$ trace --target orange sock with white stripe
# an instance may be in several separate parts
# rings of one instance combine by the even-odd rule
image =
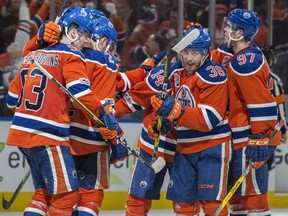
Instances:
[[[48,205],[50,204],[50,198],[46,188],[42,188],[44,189],[36,189],[33,196],[31,201],[27,206],[24,211],[24,216],[33,213],[33,215],[45,216],[47,212],[48,209]]]
[[[79,200],[79,191],[78,190],[74,191],[60,194],[52,195],[51,198],[51,202],[50,206],[48,210],[48,216],[71,216],[73,209],[73,207],[77,205]]]

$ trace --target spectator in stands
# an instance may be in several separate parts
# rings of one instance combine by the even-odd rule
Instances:
[[[177,39],[178,39],[178,29],[179,25],[178,16],[178,8],[176,5],[168,10],[167,16],[167,20],[163,21],[161,24],[159,28],[159,30],[165,37],[169,44],[170,43],[174,40]],[[190,21],[186,20],[186,13],[184,13],[184,20],[183,27],[184,27],[190,23],[188,22]]]
[[[223,23],[224,17],[226,17],[228,13],[228,10],[226,5],[222,3],[218,3],[217,5],[216,3],[215,20],[215,31],[214,35],[215,45],[214,47],[219,47],[224,41],[223,27]]]
[[[135,68],[140,66],[140,65],[144,60],[148,58],[152,58],[153,56],[154,55],[166,49],[167,43],[165,38],[159,33],[155,33],[150,35],[144,44],[145,45],[140,46],[140,45],[135,47],[131,52],[131,57],[132,61],[131,62]]]
[[[260,27],[257,33],[254,38],[254,41],[259,47],[263,45],[267,45],[268,43],[268,38],[269,32],[268,27],[266,21],[267,14],[264,8],[260,7],[256,7],[258,8],[255,8],[255,12],[258,14],[260,21]]]

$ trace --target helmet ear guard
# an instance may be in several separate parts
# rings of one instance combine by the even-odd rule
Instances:
[[[116,48],[117,37],[117,33],[112,23],[107,18],[102,16],[103,17],[99,17],[94,23],[94,30],[92,35],[92,39],[97,42],[98,41],[103,37],[107,37],[107,49],[106,49],[107,51],[110,47],[114,49]]]

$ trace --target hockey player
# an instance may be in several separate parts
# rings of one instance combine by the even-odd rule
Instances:
[[[81,102],[105,123],[107,127],[99,130],[108,139],[113,139],[118,132],[119,128],[117,121],[111,112],[111,106],[102,106],[101,101],[90,91],[90,84],[86,72],[86,64],[84,56],[79,50],[89,42],[93,29],[93,23],[82,8],[72,7],[65,11],[62,17],[64,31],[60,38],[60,42],[50,47],[31,52],[23,58],[19,73],[15,79],[11,82],[7,99],[7,104],[10,108],[15,110],[15,113],[6,143],[10,145],[19,147],[20,151],[24,154],[29,164],[31,170],[35,192],[23,215],[46,215],[60,216],[71,215],[74,205],[78,202],[79,196],[79,187],[76,170],[70,148],[69,135],[70,117],[69,119],[70,98],[63,92],[35,67],[30,61],[35,60],[47,70]]]
[[[176,128],[177,142],[176,152],[174,158],[167,194],[167,199],[173,200],[174,212],[178,215],[198,215],[200,210],[196,203],[199,202],[203,209],[205,215],[212,215],[217,208],[221,201],[225,196],[227,189],[227,180],[229,163],[231,155],[231,134],[227,119],[228,92],[227,79],[224,67],[210,60],[210,55],[209,48],[211,44],[211,38],[207,29],[201,27],[199,36],[183,50],[179,54],[180,59],[172,66],[170,78],[171,90],[171,96],[167,95],[163,101],[159,95],[151,97],[151,103],[156,114],[172,124]],[[219,215],[227,215],[227,208],[224,208]],[[189,33],[195,27],[191,27],[184,35]]]
[[[151,70],[143,80],[139,80],[136,84],[135,82],[140,76],[130,81],[133,74],[127,74],[126,82],[132,86],[115,105],[116,117],[122,117],[123,115],[145,109],[143,120],[143,125],[138,143],[138,148],[141,156],[145,158],[148,161],[153,161],[152,157],[154,152],[154,139],[158,136],[158,132],[154,132],[152,128],[157,122],[156,117],[152,109],[150,100],[151,96],[155,95],[161,92],[164,75],[164,65],[152,68],[166,55],[167,51],[162,51],[162,52],[143,62],[141,66],[147,70]],[[135,161],[131,178],[129,189],[129,193],[126,208],[126,216],[143,215],[147,215],[151,207],[152,201],[155,200],[160,199],[160,192],[166,172],[170,173],[176,148],[175,131],[170,132],[171,128],[170,122],[164,119],[163,124],[164,126],[161,130],[161,134],[159,146],[159,155],[166,160],[166,167],[156,174],[146,168],[141,162]],[[191,26],[194,26],[195,24],[191,22]],[[168,83],[168,90],[170,89],[170,85]],[[201,24],[196,24],[199,28]],[[153,122],[153,126],[149,124]],[[152,131],[150,136],[149,131]]]
[[[160,172],[156,174],[136,159],[134,164],[129,188],[126,212],[126,216],[147,215],[151,207],[152,200],[160,199],[160,192],[166,172],[171,170],[172,163],[176,147],[175,134],[173,132],[166,136],[161,136],[159,147],[159,155],[165,159],[166,165]],[[116,117],[121,117],[127,114],[133,113],[139,110],[145,110],[143,118],[143,125],[138,143],[139,153],[142,158],[152,163],[154,140],[148,136],[148,131],[149,123],[156,118],[151,106],[150,98],[161,91],[163,79],[164,65],[161,65],[151,70],[150,72],[144,80],[135,84],[132,88],[125,93],[121,99],[117,101],[115,105]],[[164,130],[162,133],[166,133]]]
[[[127,150],[123,145],[119,143],[115,145],[108,145],[97,130],[96,125],[90,122],[80,110],[74,110],[76,111],[71,118],[71,128],[70,132],[71,146],[75,153],[74,157],[77,171],[79,176],[80,192],[80,199],[74,215],[98,215],[100,210],[104,195],[103,190],[108,189],[110,184],[109,180],[110,172],[110,165],[126,158],[128,154]],[[116,89],[116,78],[118,70],[118,66],[117,61],[110,51],[116,46],[117,34],[111,22],[105,17],[101,16],[94,20],[94,29],[91,42],[93,49],[85,47],[82,51],[86,58],[87,64],[87,71],[89,79],[91,83],[91,90],[102,100],[109,97],[113,100]],[[122,137],[123,134],[117,134]],[[111,146],[111,154],[109,154]]]
[[[226,69],[228,76],[229,98],[229,124],[232,130],[233,142],[233,156],[230,166],[229,181],[231,186],[241,176],[246,166],[246,162],[250,160],[254,161],[254,167],[240,186],[230,201],[230,215],[249,215],[253,214],[262,215],[270,215],[267,196],[268,184],[268,170],[266,162],[273,153],[276,147],[274,144],[278,142],[276,137],[271,143],[268,143],[277,121],[277,105],[270,91],[273,86],[269,68],[262,52],[252,41],[259,28],[260,22],[256,13],[250,10],[242,9],[235,9],[228,14],[224,31],[224,42],[232,51],[233,57],[228,60]]]

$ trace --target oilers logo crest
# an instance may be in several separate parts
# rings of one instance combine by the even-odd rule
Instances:
[[[180,89],[178,91],[175,98],[181,101],[181,104],[185,105],[183,106],[195,107],[196,105],[195,100],[188,87],[189,86],[183,85],[182,85]]]

